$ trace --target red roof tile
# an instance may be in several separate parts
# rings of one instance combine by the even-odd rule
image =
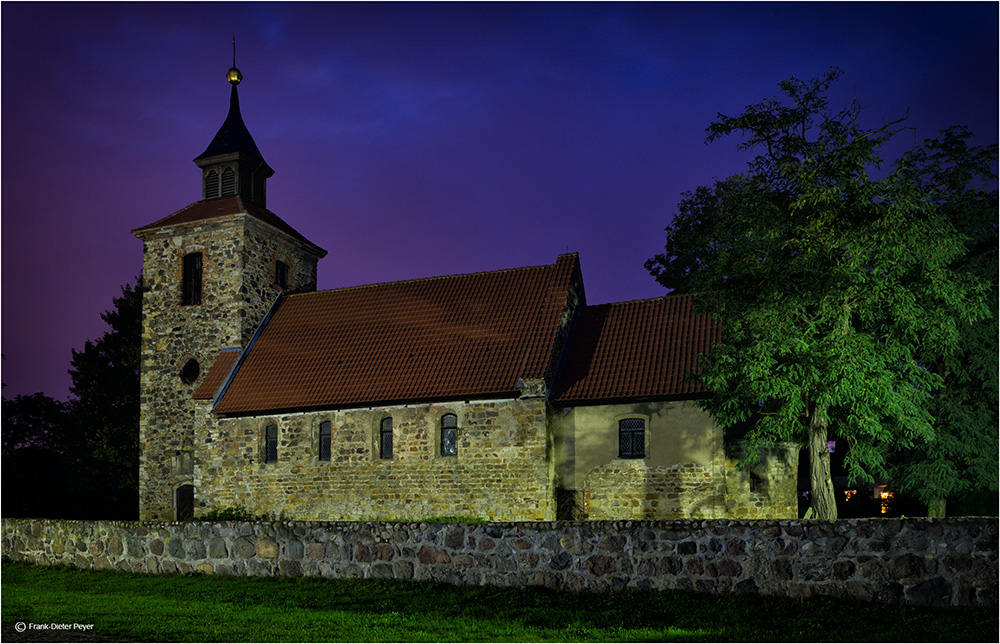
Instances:
[[[659,298],[586,307],[576,325],[554,399],[561,404],[674,397],[704,394],[706,390],[699,384],[686,381],[685,377],[694,368],[697,354],[707,354],[711,342],[721,339],[719,328],[707,315],[696,316],[692,314],[692,295],[675,295]]]
[[[205,378],[193,395],[193,399],[211,399],[219,388],[237,360],[241,351],[237,348],[227,348],[221,350]]]
[[[515,395],[518,378],[542,378],[555,350],[556,335],[578,259],[576,254],[562,255],[554,265],[406,281],[286,296],[264,327],[214,411],[221,414],[242,414],[255,412],[462,398]]]
[[[274,213],[240,196],[239,195],[228,197],[199,201],[189,205],[174,213],[162,219],[131,231],[135,233],[161,227],[242,214],[247,214],[288,234],[297,239],[315,247],[320,253],[320,257],[325,256],[327,252],[311,242]]]

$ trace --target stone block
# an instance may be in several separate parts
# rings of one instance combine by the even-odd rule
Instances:
[[[595,555],[588,558],[584,561],[584,569],[591,574],[598,577],[609,574],[614,573],[616,569],[615,561],[612,557],[605,555]]]
[[[425,545],[420,548],[417,554],[417,558],[420,563],[427,565],[437,563],[437,558],[435,550],[431,546]]]
[[[170,556],[177,559],[184,559],[187,554],[184,548],[183,540],[179,537],[175,537],[167,542],[167,551]]]
[[[302,559],[304,555],[304,547],[301,541],[293,540],[295,539],[286,541],[286,556],[291,559]]]
[[[247,536],[242,536],[235,541],[235,554],[243,558],[249,558],[257,555],[257,548],[254,540]]]
[[[297,577],[302,576],[302,570],[299,560],[282,559],[278,561],[278,571],[280,575],[288,577]]]
[[[225,558],[227,557],[227,553],[224,539],[220,537],[213,537],[208,542],[207,554],[209,558],[218,559]]]
[[[273,539],[265,538],[263,539],[259,539],[256,544],[256,556],[262,559],[276,559],[279,555],[279,543]]]

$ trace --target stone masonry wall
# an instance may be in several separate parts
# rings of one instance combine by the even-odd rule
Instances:
[[[197,432],[194,480],[197,516],[211,510],[242,506],[262,515],[299,520],[343,520],[422,519],[445,516],[472,516],[493,520],[550,520],[555,518],[555,494],[551,464],[546,399],[537,397],[506,400],[461,402],[225,419],[207,419]],[[440,417],[449,413],[458,416],[458,453],[454,456],[440,455]],[[393,458],[380,459],[378,445],[379,425],[387,416],[393,420]],[[278,427],[278,461],[264,463],[264,431],[270,423]],[[325,421],[331,422],[331,459],[319,460],[319,427]]]
[[[584,495],[586,517],[591,520],[705,518],[726,518],[724,496],[724,462],[718,457],[715,462],[707,466],[692,464],[650,467],[641,459],[618,459],[596,468],[586,477]]]
[[[648,466],[644,459],[616,459],[591,471],[585,479],[584,499],[586,518],[592,520],[708,518],[713,519],[789,519],[797,517],[797,450],[795,445],[783,445],[762,451],[758,462],[750,468],[739,468],[738,464],[745,455],[745,445],[741,442],[727,446],[725,457],[721,452],[712,462],[705,465],[685,463],[668,466]]]
[[[174,492],[179,485],[192,483],[192,471],[183,464],[192,463],[194,444],[194,420],[199,406],[190,397],[207,373],[220,347],[245,346],[280,290],[274,283],[274,264],[278,259],[289,265],[290,289],[315,290],[317,257],[315,249],[248,216],[237,215],[139,231],[144,247],[143,341],[141,371],[140,462],[140,517],[146,519],[175,519]],[[191,252],[202,252],[202,300],[200,305],[181,305],[181,288],[184,255]],[[181,368],[192,358],[200,364],[200,376],[191,383],[181,381]]]
[[[201,572],[205,574],[409,579],[498,586],[538,585],[571,592],[675,589],[714,594],[739,593],[804,597],[827,595],[879,602],[939,606],[997,606],[998,519],[950,519],[882,519],[835,521],[738,521],[485,523],[481,524],[375,523],[79,522],[4,518],[2,526],[2,553],[14,560],[40,564],[74,564],[79,567],[153,573]]]
[[[726,444],[725,472],[725,496],[726,512],[723,516],[741,519],[798,518],[798,460],[799,446],[793,443],[780,443],[776,446],[759,448],[759,459],[752,467],[740,468],[739,464],[747,455],[747,444],[741,440]]]

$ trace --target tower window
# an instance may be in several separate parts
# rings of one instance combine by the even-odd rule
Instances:
[[[218,173],[214,170],[209,170],[205,176],[205,199],[219,198],[219,180]]]
[[[200,305],[202,293],[202,253],[196,252],[186,254],[183,259],[182,296],[182,305]]]
[[[320,424],[319,431],[319,460],[327,461],[331,460],[331,421],[325,421]]]
[[[278,430],[276,425],[272,424],[266,427],[265,434],[265,446],[264,463],[273,463],[278,461]]]
[[[223,197],[235,195],[236,193],[236,178],[234,170],[231,168],[227,168],[222,172],[221,189],[221,193]]]
[[[454,414],[445,414],[441,420],[441,428],[440,451],[442,456],[457,456],[457,416]]]
[[[275,283],[282,288],[287,288],[288,284],[288,265],[282,261],[279,260],[275,262]]]
[[[619,458],[644,458],[645,454],[645,421],[642,419],[630,418],[632,419],[624,419],[619,421]]]
[[[385,459],[391,459],[393,455],[393,422],[391,417],[381,420],[380,431],[380,458]]]

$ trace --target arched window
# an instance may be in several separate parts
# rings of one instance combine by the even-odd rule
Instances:
[[[227,168],[222,172],[221,193],[223,197],[235,195],[236,193],[236,178],[234,170],[231,168]]]
[[[270,463],[277,462],[278,458],[278,429],[276,425],[272,424],[266,427],[265,434],[265,463]]]
[[[645,420],[638,418],[628,418],[619,421],[619,458],[644,458],[645,454]]]
[[[218,173],[214,170],[209,170],[205,176],[205,199],[219,198],[219,178]]]
[[[457,416],[454,414],[446,414],[441,418],[440,441],[440,452],[442,456],[457,456]]]
[[[319,427],[319,448],[318,450],[319,460],[328,461],[331,459],[331,431],[332,427],[330,421],[323,421]]]
[[[182,305],[200,305],[202,297],[202,253],[198,252],[193,252],[185,255],[183,259],[182,294]]]
[[[380,425],[379,440],[379,446],[380,458],[385,459],[391,459],[393,455],[393,422],[391,417],[387,417],[382,420]]]

